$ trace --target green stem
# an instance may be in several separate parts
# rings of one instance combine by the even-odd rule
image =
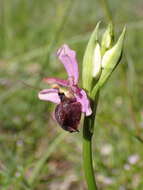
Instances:
[[[98,100],[98,96],[97,94],[94,105],[92,111],[93,109],[93,114],[91,116],[87,117],[86,116],[84,120],[83,133],[83,164],[85,175],[86,180],[87,184],[89,190],[95,190],[99,189],[97,187],[95,178],[94,173],[92,157],[92,139],[94,128],[94,121],[96,113],[96,111]]]
[[[97,190],[96,182],[95,180],[93,167],[92,160],[92,135],[89,128],[90,118],[86,117],[84,122],[83,135],[83,164],[84,168],[85,176],[87,182],[88,188],[90,190]]]

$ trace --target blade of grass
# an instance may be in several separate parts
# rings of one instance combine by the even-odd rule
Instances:
[[[49,147],[45,152],[42,158],[35,164],[35,168],[34,168],[31,176],[28,180],[29,184],[32,186],[34,186],[35,181],[39,180],[38,179],[38,176],[45,163],[50,156],[57,148],[60,143],[64,138],[66,134],[67,133],[64,133],[60,134],[57,138],[56,136],[52,143]]]

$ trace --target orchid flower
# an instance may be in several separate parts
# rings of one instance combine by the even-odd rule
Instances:
[[[81,88],[78,87],[78,81],[79,77],[78,64],[76,58],[76,52],[72,50],[65,44],[57,51],[57,55],[59,59],[64,66],[68,76],[68,79],[66,80],[55,78],[45,78],[44,81],[49,84],[53,86],[51,87],[53,88],[41,90],[38,95],[39,99],[52,102],[56,104],[57,104],[57,106],[55,112],[55,117],[60,126],[66,130],[71,132],[78,131],[77,127],[79,123],[81,116],[82,111],[86,116],[92,115],[92,111],[90,106],[90,102],[85,91]],[[63,86],[67,89],[65,93],[62,89]]]

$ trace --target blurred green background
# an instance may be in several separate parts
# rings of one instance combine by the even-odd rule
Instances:
[[[0,0],[0,110],[0,190],[87,190],[82,169],[82,134],[70,134],[62,130],[51,117],[53,109],[53,104],[41,101],[37,97],[38,90],[48,87],[42,83],[42,78],[46,76],[53,76],[66,78],[66,72],[55,56],[56,51],[63,43],[67,43],[72,48],[76,50],[81,72],[83,54],[90,35],[98,21],[102,21],[100,34],[102,34],[110,19],[114,22],[116,38],[126,23],[127,30],[122,61],[102,91],[98,108],[96,125],[93,143],[93,152],[95,171],[98,185],[100,190],[143,190],[143,184],[143,102],[143,14],[143,0],[123,0],[125,1],[105,0],[34,0]],[[42,170],[37,169],[43,165]],[[28,181],[32,183],[29,186]]]

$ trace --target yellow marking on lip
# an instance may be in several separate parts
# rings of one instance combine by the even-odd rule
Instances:
[[[60,93],[64,93],[67,98],[74,98],[74,96],[72,92],[71,91],[61,87],[59,86],[60,85],[54,84],[50,86],[53,88],[58,89]]]
[[[60,89],[60,86],[56,84],[51,85],[52,88]]]

